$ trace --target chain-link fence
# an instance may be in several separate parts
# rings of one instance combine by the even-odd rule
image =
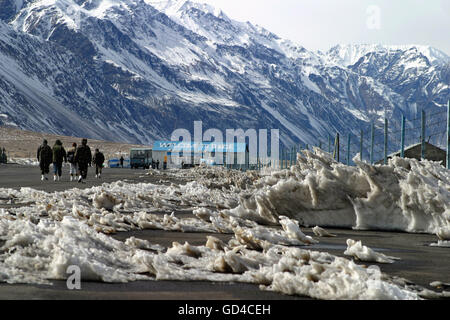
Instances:
[[[427,158],[427,146],[433,145],[435,147],[440,149],[440,154],[444,154],[444,164],[450,169],[450,164],[448,163],[450,139],[450,100],[449,106],[440,111],[428,112],[421,112],[419,116],[413,119],[408,119],[405,117],[396,121],[390,121],[387,118],[383,124],[370,124],[366,130],[361,130],[358,135],[353,132],[349,134],[336,133],[327,137],[321,137],[315,146],[333,155],[334,159],[349,165],[354,165],[353,158],[358,155],[357,159],[371,163],[384,163],[390,157],[394,155],[404,156],[404,151],[410,148],[418,146],[420,150],[419,158]],[[280,153],[280,160],[277,166],[279,168],[286,168],[296,163],[296,155],[300,150],[307,149],[311,149],[309,145],[299,146],[301,145],[288,148],[281,148]]]

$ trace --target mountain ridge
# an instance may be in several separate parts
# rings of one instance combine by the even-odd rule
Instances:
[[[313,144],[336,131],[356,133],[371,121],[381,121],[384,116],[397,116],[402,113],[413,116],[417,111],[411,106],[415,102],[407,83],[392,83],[386,79],[390,72],[369,72],[363,56],[359,57],[362,63],[345,66],[334,61],[340,56],[314,52],[248,22],[236,22],[220,10],[187,1],[170,1],[176,10],[169,7],[159,10],[151,5],[151,0],[122,1],[118,0],[38,0],[30,3],[24,2],[24,7],[7,20],[8,25],[0,29],[4,33],[15,31],[18,38],[30,36],[36,38],[35,46],[54,46],[66,51],[69,60],[78,60],[78,67],[52,61],[53,71],[45,74],[46,89],[61,105],[57,112],[71,110],[91,127],[99,128],[101,132],[89,133],[90,137],[110,139],[114,135],[123,141],[145,143],[168,137],[173,130],[179,128],[191,129],[195,120],[203,121],[205,127],[220,128],[224,133],[226,128],[280,128],[283,145],[303,143]],[[446,95],[444,66],[431,64],[413,78],[419,83],[428,79],[430,93],[421,95],[420,100],[426,108],[439,108]],[[2,92],[10,99],[0,106],[0,121],[13,123],[26,129],[43,130],[52,126],[46,121],[33,120],[33,126],[10,107],[16,100],[11,90]],[[59,80],[52,73],[85,67],[85,78],[66,75]],[[48,65],[42,55],[37,52],[36,65]],[[34,109],[39,110],[38,103],[25,97],[22,104],[34,104]],[[373,64],[378,65],[387,58],[380,57]],[[53,90],[65,84],[67,90]],[[23,49],[17,41],[18,52]],[[8,85],[14,88],[13,82],[9,80]],[[22,71],[24,79],[28,71]],[[68,115],[63,121],[71,121]]]

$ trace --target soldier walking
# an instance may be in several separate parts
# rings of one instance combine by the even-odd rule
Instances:
[[[38,159],[41,172],[41,180],[47,180],[49,179],[45,176],[49,173],[49,168],[51,163],[52,163],[53,158],[53,154],[52,149],[48,145],[48,141],[44,138],[42,145],[40,145],[37,151],[37,159]]]
[[[54,176],[54,181],[60,180],[62,173],[62,165],[63,161],[67,163],[67,155],[61,141],[58,139],[53,147],[52,151],[53,157],[52,155],[53,160]]]
[[[69,163],[70,167],[69,172],[70,170],[70,181],[72,181],[76,179],[77,171],[77,164],[74,159],[75,153],[77,148],[77,144],[75,142],[71,145],[73,146],[67,151],[67,159]]]
[[[93,159],[93,164],[95,164],[96,170],[96,178],[101,178],[101,176],[104,160],[105,162],[105,158],[102,152],[100,152],[98,148],[94,150],[95,151]]]
[[[91,164],[92,160],[92,154],[90,148],[87,144],[87,139],[82,139],[81,145],[77,148],[75,153],[74,160],[78,167],[79,175],[78,181],[79,183],[83,181],[83,179],[87,179],[88,168]]]

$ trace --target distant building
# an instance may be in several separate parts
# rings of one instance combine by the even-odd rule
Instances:
[[[425,141],[425,159],[433,161],[442,161],[443,166],[446,166],[446,151],[439,148]],[[406,147],[404,151],[405,158],[413,158],[419,160],[421,159],[422,149],[422,143],[417,143],[417,144]],[[392,158],[395,156],[400,156],[401,152],[399,151],[388,155],[388,158]],[[383,160],[376,163],[379,164],[383,163]]]
[[[226,143],[204,142],[198,143],[194,142],[172,141],[156,141],[153,146],[152,152],[153,160],[155,161],[159,160],[160,164],[163,164],[165,158],[167,158],[169,167],[179,167],[181,163],[198,165],[202,163],[209,165],[221,165],[225,164],[230,165],[235,168],[240,168],[239,159],[243,159],[242,165],[248,165],[249,159],[249,152],[247,144],[243,143]],[[220,153],[222,154],[222,161],[217,161]]]

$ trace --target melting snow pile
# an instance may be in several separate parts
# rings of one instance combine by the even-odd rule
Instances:
[[[369,262],[388,263],[392,263],[396,260],[399,260],[399,258],[385,255],[381,253],[377,252],[366,246],[362,245],[362,241],[357,241],[350,239],[346,240],[347,248],[344,253],[346,255],[352,256],[359,260]]]
[[[267,223],[277,223],[280,215],[297,219],[302,226],[322,226],[345,227],[359,229],[401,230],[399,231],[434,233],[443,228],[450,228],[450,172],[438,163],[429,161],[421,161],[396,157],[390,160],[387,166],[372,166],[354,159],[356,167],[348,166],[334,161],[328,154],[316,149],[315,153],[305,150],[305,158],[298,154],[298,164],[287,170],[275,172],[270,176],[261,178],[255,185],[256,189],[250,197],[241,196],[240,206],[226,211],[229,214]]]
[[[439,239],[437,243],[433,243],[429,245],[431,246],[448,247],[450,247],[450,228],[448,227],[440,227],[436,233]]]
[[[14,208],[0,209],[0,281],[12,283],[46,283],[52,279],[66,279],[66,269],[72,264],[80,267],[83,280],[122,282],[141,280],[187,280],[232,281],[259,284],[262,289],[323,299],[416,299],[424,295],[423,291],[382,274],[378,268],[359,266],[350,260],[302,248],[318,241],[302,232],[300,226],[318,226],[312,229],[317,236],[333,236],[317,225],[401,230],[436,233],[446,242],[450,223],[450,177],[448,171],[431,162],[394,158],[388,166],[372,166],[357,162],[357,167],[350,167],[334,162],[328,155],[316,150],[316,155],[305,150],[305,157],[298,156],[299,164],[288,170],[274,171],[266,175],[250,172],[231,171],[220,168],[198,168],[191,170],[173,170],[163,173],[186,183],[164,185],[144,184],[130,184],[120,181],[88,189],[49,193],[28,188],[17,190],[0,188],[0,203],[15,203]],[[228,233],[233,237],[227,244],[212,236],[207,237],[205,246],[175,243],[167,249],[140,239],[130,238],[123,243],[113,239],[107,234],[138,229],[155,229],[186,232]],[[379,261],[380,255],[355,242],[350,244],[347,250],[354,258]],[[174,213],[181,210],[193,211],[193,216],[181,218]]]
[[[37,159],[25,158],[11,158],[7,160],[9,161],[7,162],[12,163],[16,163],[22,165],[39,166],[39,161],[35,160]]]
[[[175,242],[169,250],[153,245],[146,241],[129,238],[124,243],[97,232],[86,224],[71,217],[64,217],[61,222],[42,219],[36,224],[25,219],[2,219],[0,227],[1,238],[6,240],[1,249],[0,260],[0,280],[11,283],[46,283],[52,279],[66,279],[68,267],[72,265],[80,266],[82,280],[89,280],[111,282],[125,282],[137,280],[184,280],[231,281],[260,284],[262,289],[291,294],[298,294],[323,299],[418,299],[420,294],[385,277],[377,267],[364,268],[355,264],[351,261],[324,253],[310,251],[295,247],[289,247],[265,243],[265,250],[252,250],[234,239],[230,240],[228,244],[210,236],[204,246],[192,246],[187,243],[183,245]]]
[[[336,235],[330,233],[326,230],[318,226],[315,226],[312,230],[315,235],[321,237],[336,237]]]

